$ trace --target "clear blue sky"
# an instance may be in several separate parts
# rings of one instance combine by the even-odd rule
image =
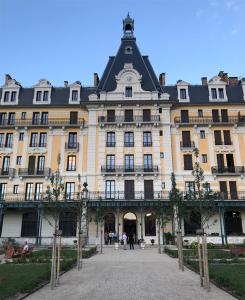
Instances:
[[[221,70],[228,72],[230,76],[245,76],[245,0],[104,0],[0,0],[0,83],[4,82],[4,74],[8,73],[24,86],[32,86],[41,78],[46,78],[55,86],[62,86],[65,79],[71,83],[79,79],[85,85],[92,85],[94,71],[101,76],[110,55],[115,55],[119,47],[122,34],[122,20],[126,15],[128,11],[135,21],[135,33],[140,50],[144,55],[148,55],[157,75],[161,72],[166,72],[167,78],[167,84],[173,84],[179,79],[198,84],[201,76],[214,76]]]

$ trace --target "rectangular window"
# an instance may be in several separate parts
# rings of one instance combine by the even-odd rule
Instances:
[[[0,148],[3,148],[4,146],[4,133],[0,133]]]
[[[132,87],[126,87],[125,90],[125,97],[132,97]]]
[[[8,125],[14,125],[15,123],[15,113],[11,112],[10,114],[9,112],[8,121]]]
[[[48,123],[48,112],[42,112],[41,117],[41,124],[43,125],[47,125]]]
[[[184,170],[193,170],[192,155],[190,154],[186,154],[182,157],[184,157]]]
[[[115,132],[107,132],[107,147],[115,147]]]
[[[46,156],[38,156],[37,167],[37,174],[39,175],[43,175],[44,173],[45,157]]]
[[[65,193],[66,195],[66,200],[71,201],[69,200],[74,200],[75,192],[75,183],[73,182],[67,182],[66,185]]]
[[[222,88],[218,88],[219,99],[224,99],[224,89]]]
[[[5,200],[6,195],[7,191],[7,183],[0,183],[0,200],[3,200],[1,201]]]
[[[207,163],[207,154],[202,154],[202,163]]]
[[[134,171],[134,155],[130,155],[132,154],[128,155],[125,155],[125,170],[126,172],[130,172]]]
[[[115,110],[107,110],[107,122],[115,122]]]
[[[43,101],[46,101],[44,102],[48,101],[48,94],[49,92],[48,91],[44,91],[43,94]]]
[[[33,183],[26,183],[26,190],[25,199],[28,201],[33,200]]]
[[[191,147],[191,138],[190,131],[182,131],[182,143],[183,147]]]
[[[205,139],[205,130],[200,130],[200,139]]]
[[[17,165],[21,165],[22,160],[22,156],[17,156],[16,159],[16,163]]]
[[[228,172],[232,173],[236,172],[235,171],[234,159],[233,154],[226,154],[226,159]]]
[[[8,133],[6,134],[6,138],[5,147],[8,148],[12,148],[13,140],[13,134],[12,133]]]
[[[30,157],[29,155],[28,168],[28,173],[29,175],[33,175],[35,172],[36,157],[32,155]]]
[[[221,131],[219,130],[214,130],[215,145],[222,145]]]
[[[77,124],[78,122],[78,112],[76,111],[71,111],[70,114],[70,124]]]
[[[144,180],[144,196],[145,200],[150,200],[154,199],[154,195],[153,180]]]
[[[4,96],[4,102],[8,102],[9,100],[10,92],[9,91],[5,91]]]
[[[194,193],[195,189],[194,181],[189,181],[185,182],[185,190],[187,194],[191,194]]]
[[[134,145],[134,133],[132,132],[125,132],[124,139],[124,143],[125,147],[133,147]]]
[[[150,154],[145,154],[144,157],[144,172],[151,172],[153,169],[152,159],[152,155]]]
[[[135,199],[135,193],[134,180],[125,180],[124,183],[124,190],[125,200],[131,200]]]
[[[42,183],[36,183],[35,186],[35,191],[34,200],[35,200],[37,201],[42,199],[43,185]]]
[[[227,145],[231,145],[232,144],[231,139],[230,130],[225,130],[223,131],[224,139],[224,144]]]
[[[228,122],[229,121],[228,114],[228,110],[226,109],[221,109],[221,118],[222,122]]]
[[[26,120],[26,112],[22,112],[21,115],[21,120]]]
[[[203,110],[199,109],[198,112],[198,117],[201,118],[203,117]]]
[[[125,122],[133,122],[133,110],[125,110],[125,114],[124,112],[125,116]]]
[[[218,154],[216,155],[217,159],[218,171],[219,173],[223,173],[224,171],[224,155],[222,154]]]
[[[212,116],[213,122],[219,122],[219,110],[217,109],[213,109],[212,112]]]
[[[180,89],[180,99],[187,99],[187,94],[186,89]]]
[[[237,186],[237,185],[236,181],[229,181],[230,194],[231,198],[231,199],[235,200],[233,199],[238,199]]]
[[[181,122],[184,123],[189,123],[189,111],[187,110],[181,110]]]
[[[10,158],[9,156],[5,156],[4,158],[3,156],[2,169],[2,175],[8,175],[9,172]]]
[[[39,125],[39,112],[33,112],[32,124],[35,125]]]
[[[41,91],[37,91],[36,94],[36,100],[37,102],[41,101],[42,92]]]
[[[114,199],[115,197],[115,181],[113,180],[106,180],[106,198],[109,199]]]
[[[151,147],[152,145],[152,141],[151,132],[143,132],[143,146],[146,147]]]
[[[18,194],[18,191],[19,185],[14,185],[13,188],[13,194]]]
[[[6,125],[7,117],[7,113],[0,113],[0,125]]]
[[[161,129],[159,132],[159,136],[163,136],[163,131]]]
[[[149,109],[143,109],[143,122],[147,122],[151,121],[151,110]]]
[[[77,133],[75,132],[70,132],[68,138],[68,148],[71,149],[76,149],[77,147]]]
[[[11,94],[11,102],[15,102],[16,100],[16,95],[17,95],[16,91],[13,91]]]
[[[25,133],[21,132],[19,134],[19,141],[23,141],[24,139],[24,134]]]
[[[31,133],[30,147],[38,147],[38,133]]]
[[[72,93],[72,101],[77,101],[78,99],[78,91],[77,90],[73,90]]]
[[[211,88],[212,99],[217,99],[217,92],[216,88]]]
[[[107,155],[106,158],[106,169],[109,173],[111,171],[115,171],[115,155]]]
[[[229,199],[228,198],[227,183],[226,181],[221,181],[219,182],[220,188],[221,198],[225,200]]]
[[[76,171],[76,157],[75,155],[71,155],[67,157],[67,171]]]
[[[40,133],[39,143],[39,147],[46,147],[47,139],[47,133],[42,133],[44,132]]]

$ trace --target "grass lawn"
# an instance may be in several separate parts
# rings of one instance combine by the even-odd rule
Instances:
[[[0,267],[0,299],[2,300],[13,296],[18,293],[24,293],[29,292],[36,286],[40,283],[49,279],[50,275],[50,264],[26,264],[22,265],[10,264],[2,264]]]

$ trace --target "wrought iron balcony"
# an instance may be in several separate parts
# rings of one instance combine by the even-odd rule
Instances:
[[[115,141],[110,141],[112,142],[106,142],[106,147],[115,147],[116,143]]]
[[[221,167],[213,166],[215,167],[211,167],[211,170],[212,174],[217,175],[239,175],[244,174],[244,166],[240,166],[226,167]]]
[[[134,142],[124,142],[124,146],[127,147],[134,147]]]
[[[1,143],[0,145],[0,149],[9,149],[13,147],[13,144],[11,143],[6,143],[8,144]]]
[[[195,143],[193,141],[187,142],[182,142],[181,140],[180,145],[181,150],[186,149],[194,149],[195,147]]]
[[[85,124],[85,122],[83,118],[79,118],[76,120],[70,120],[70,118],[51,118],[45,119],[39,118],[35,118],[33,119],[19,119],[11,120],[11,122],[8,122],[8,120],[2,120],[0,123],[0,128],[4,128],[25,127],[60,127],[64,126],[71,127],[78,127],[82,126],[82,128]]]
[[[106,116],[99,116],[98,119],[99,124],[107,125],[114,124],[144,124],[157,123],[157,125],[160,121],[160,115],[150,115],[149,117],[145,117],[142,115],[138,116],[133,116],[133,118],[126,118],[123,116],[108,117]]]
[[[19,168],[18,175],[21,177],[37,176],[44,177],[49,177],[51,173],[51,169],[49,168],[45,168],[40,170],[35,168]]]
[[[68,142],[69,143],[65,143],[65,150],[74,151],[79,151],[79,143],[75,142],[74,143]]]
[[[239,115],[237,116],[228,116],[228,118],[220,118],[215,120],[212,116],[208,117],[190,117],[186,119],[181,119],[181,117],[175,117],[174,119],[174,123],[177,124],[184,126],[201,125],[208,125],[217,124],[221,125],[240,124],[244,124],[245,122],[245,116],[241,116]]]
[[[159,172],[159,167],[156,165],[149,166],[151,165],[147,166],[134,166],[130,167],[120,166],[101,166],[101,173],[104,174],[112,175],[112,174],[116,175],[125,174],[138,174],[149,173],[154,174]]]
[[[6,169],[0,168],[0,177],[8,177],[6,178],[11,177],[13,178],[15,175],[15,171],[17,171],[13,168],[10,168]]]
[[[91,200],[102,200],[100,201],[107,200],[131,200],[129,201],[140,200],[142,201],[147,200],[169,200],[169,194],[170,193],[161,191],[157,192],[156,191],[148,192],[130,192],[130,193],[122,191],[113,192],[107,191],[109,192],[89,192],[88,195],[88,199]]]
[[[47,143],[30,143],[29,147],[34,148],[40,147],[45,148],[47,145]]]

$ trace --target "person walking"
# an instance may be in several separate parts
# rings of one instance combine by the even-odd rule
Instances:
[[[105,245],[108,245],[109,237],[108,233],[106,231],[104,235]]]
[[[126,250],[127,248],[127,236],[125,232],[124,232],[122,237],[123,241],[124,248],[122,249]]]
[[[111,246],[112,242],[112,232],[110,230],[109,235],[109,243]]]
[[[129,239],[130,249],[133,249],[134,251],[134,236],[132,233],[129,235]]]

